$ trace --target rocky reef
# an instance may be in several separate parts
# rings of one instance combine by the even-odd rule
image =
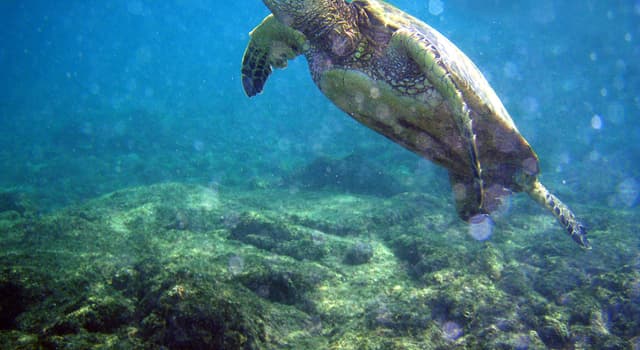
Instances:
[[[640,258],[638,254],[640,219],[635,212],[578,205],[577,210],[599,221],[591,231],[592,251],[579,250],[544,212],[516,199],[512,204],[515,209],[497,219],[491,239],[474,241],[467,225],[456,218],[450,202],[424,194],[400,193],[383,198],[364,194],[340,194],[302,190],[293,194],[283,189],[232,190],[225,188],[170,183],[117,191],[80,205],[42,215],[21,193],[0,193],[0,348],[7,349],[371,349],[637,349],[640,345]]]

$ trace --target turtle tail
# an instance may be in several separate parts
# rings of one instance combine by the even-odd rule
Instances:
[[[587,229],[576,218],[572,211],[559,199],[554,195],[548,191],[546,187],[536,180],[529,189],[528,192],[532,198],[552,212],[552,213],[562,225],[573,240],[585,249],[591,249],[591,246],[587,238]]]

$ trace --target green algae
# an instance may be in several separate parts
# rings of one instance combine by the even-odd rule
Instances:
[[[499,221],[492,240],[478,243],[467,234],[466,226],[450,215],[450,204],[431,196],[406,193],[383,199],[365,195],[267,190],[245,192],[183,184],[163,184],[117,191],[80,205],[42,216],[33,215],[34,210],[17,211],[9,208],[0,214],[0,295],[0,344],[7,349],[60,348],[120,348],[329,349],[436,349],[453,348],[508,349],[579,348],[628,349],[640,333],[640,277],[637,254],[638,238],[630,234],[640,226],[633,213],[611,211],[607,230],[593,230],[593,240],[598,246],[591,252],[576,251],[544,214],[512,214],[509,223]],[[365,248],[366,258],[352,262],[353,247]]]

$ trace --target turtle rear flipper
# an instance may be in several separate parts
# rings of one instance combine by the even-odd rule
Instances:
[[[242,82],[245,93],[250,97],[260,93],[263,89],[265,83],[272,71],[272,67],[283,68],[287,66],[287,61],[294,58],[299,55],[302,54],[306,40],[305,36],[301,33],[283,24],[272,15],[268,15],[250,34],[251,38],[244,53],[242,64]]]
[[[472,178],[460,176],[449,171],[449,177],[453,193],[457,213],[460,218],[465,221],[469,221],[470,218],[479,214],[488,214],[482,207],[482,201],[481,192],[479,189],[480,184]]]
[[[579,221],[578,221],[573,213],[563,202],[550,192],[536,179],[527,190],[528,194],[535,200],[547,208],[553,214],[573,240],[585,249],[591,249],[591,246],[587,238],[587,230],[583,224]]]

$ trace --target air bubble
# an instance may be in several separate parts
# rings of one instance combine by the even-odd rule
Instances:
[[[444,10],[444,5],[442,1],[440,0],[429,0],[428,8],[431,15],[438,16],[442,14]]]
[[[619,201],[624,205],[628,207],[632,207],[635,203],[640,193],[640,184],[633,178],[627,178],[618,184],[617,189],[617,196]]]
[[[237,255],[233,255],[235,256],[230,257],[228,263],[228,269],[231,274],[235,276],[239,274],[243,271],[244,267],[244,262],[243,258]]]
[[[479,214],[474,216],[469,219],[469,234],[475,239],[479,241],[483,241],[488,239],[492,235],[493,227],[493,222],[489,215],[485,214]]]
[[[385,104],[382,104],[376,107],[376,115],[377,115],[382,119],[389,119],[391,116],[391,114],[389,106]]]
[[[377,87],[372,87],[370,90],[370,97],[373,99],[377,99],[381,96],[380,91]]]
[[[132,15],[143,15],[144,11],[144,7],[142,3],[139,1],[131,1],[127,3],[127,11]]]
[[[601,129],[603,124],[602,119],[599,115],[594,115],[591,119],[591,127],[596,130],[600,130]]]
[[[509,61],[510,62],[506,62],[503,68],[503,73],[504,71],[505,76],[511,79],[520,79],[521,77],[518,66],[516,63]]]
[[[198,152],[200,152],[204,150],[204,146],[205,146],[203,141],[199,140],[194,140],[192,146],[193,144],[193,149]]]
[[[443,323],[442,329],[444,336],[447,340],[454,341],[459,338],[462,334],[463,332],[462,327],[455,322],[451,321],[450,321]]]

